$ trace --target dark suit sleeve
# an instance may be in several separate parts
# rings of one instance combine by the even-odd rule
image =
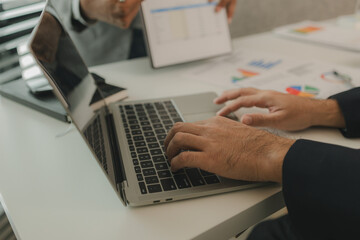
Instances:
[[[340,130],[344,136],[349,138],[360,137],[360,87],[358,87],[345,92],[340,93],[330,97],[330,98],[335,99],[338,103],[341,110],[345,119],[346,127],[345,129],[340,129]]]
[[[298,140],[290,149],[284,160],[283,167],[283,192],[286,205],[288,209],[290,218],[297,233],[307,239],[351,239],[360,239],[360,150],[306,140]]]

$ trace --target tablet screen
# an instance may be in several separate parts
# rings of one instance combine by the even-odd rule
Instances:
[[[208,2],[208,0],[146,0],[142,2],[142,13],[145,27],[145,31],[152,64],[155,68],[207,58],[224,54],[231,52],[231,40],[225,10],[221,10],[219,13],[215,13],[216,2]]]

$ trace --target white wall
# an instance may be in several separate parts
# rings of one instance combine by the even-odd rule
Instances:
[[[261,32],[270,30],[275,27],[308,19],[313,20],[322,20],[336,17],[340,15],[347,14],[354,12],[355,4],[356,0],[237,0],[237,7],[233,21],[230,27],[232,37],[237,37]]]

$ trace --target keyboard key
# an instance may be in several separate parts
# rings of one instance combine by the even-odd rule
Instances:
[[[132,133],[132,135],[141,135],[142,133],[142,131],[140,130],[134,130],[130,133]]]
[[[168,191],[175,190],[177,189],[175,183],[173,179],[169,178],[167,179],[161,179],[160,181],[162,186],[164,190],[164,191]]]
[[[207,184],[213,184],[220,183],[220,181],[216,175],[212,175],[214,176],[210,176],[204,177],[204,178]]]
[[[138,158],[139,158],[140,161],[148,160],[152,159],[151,158],[149,154],[139,154]]]
[[[138,121],[136,120],[129,120],[129,124],[132,125],[138,124]]]
[[[131,125],[130,128],[131,130],[135,130],[140,129],[140,126],[138,125]]]
[[[176,122],[183,122],[181,118],[174,118],[173,121]]]
[[[212,176],[216,174],[212,173],[211,173],[200,169],[200,171],[201,175],[205,177],[206,176]]]
[[[145,117],[146,115],[147,114],[143,111],[137,111],[137,115],[140,117]]]
[[[148,151],[147,147],[143,147],[141,148],[137,148],[136,151],[138,154],[145,153],[149,152]]]
[[[161,149],[152,149],[154,150],[150,150],[151,155],[153,156],[154,155],[158,155],[162,154],[162,153]]]
[[[166,120],[162,122],[166,125],[168,125],[172,124],[174,123],[170,120]]]
[[[133,145],[129,145],[129,150],[131,151],[135,151],[135,147]]]
[[[161,178],[167,178],[171,177],[171,175],[170,171],[166,170],[167,171],[160,171],[158,172],[158,176]]]
[[[126,134],[126,138],[129,139],[131,139],[131,134]]]
[[[146,137],[146,142],[150,143],[153,142],[157,142],[157,139],[154,137],[148,137],[147,139]]]
[[[145,116],[142,116],[138,118],[140,119],[138,120],[143,121],[147,121],[149,119]]]
[[[126,119],[131,120],[136,120],[136,116],[134,115],[130,115],[126,117],[128,118]]]
[[[188,168],[190,169],[185,169],[185,171],[191,182],[193,186],[198,186],[205,185],[205,182],[202,177],[198,169],[194,168]]]
[[[141,162],[141,167],[144,168],[149,168],[153,167],[153,163],[150,161],[143,161],[145,162]]]
[[[151,123],[147,121],[144,121],[140,122],[140,125],[143,126],[149,126],[150,124]]]
[[[150,184],[159,183],[159,181],[157,177],[158,176],[151,176],[149,177],[145,177],[145,180],[146,184]]]
[[[191,187],[191,186],[186,176],[187,175],[181,174],[177,175],[174,175],[174,178],[178,188],[180,189],[187,188]]]
[[[157,163],[156,165],[155,163],[155,168],[158,170],[167,170],[168,169],[168,165],[165,163]]]
[[[144,105],[146,109],[150,109],[154,108],[153,104],[151,103],[148,103],[144,104]]]
[[[153,130],[151,126],[144,126],[142,127],[143,131],[152,131]]]
[[[136,173],[141,173],[141,168],[138,166],[137,165],[134,169]]]
[[[135,115],[135,112],[132,110],[127,110],[126,113],[128,115]]]
[[[133,163],[135,166],[139,165],[139,161],[135,159],[133,159]]]
[[[151,122],[154,124],[160,123],[160,119],[156,118],[152,119],[151,118]]]
[[[143,141],[138,141],[140,142],[135,142],[135,146],[138,147],[142,147],[146,146],[146,143]]]
[[[137,177],[138,181],[143,181],[143,177],[142,174],[137,174]]]
[[[165,125],[165,129],[168,131],[174,126],[172,125]]]
[[[149,193],[154,193],[163,191],[162,190],[160,184],[157,184],[153,185],[149,185],[147,186]]]
[[[142,194],[146,194],[147,192],[147,190],[144,182],[139,182],[139,184],[140,190]]]
[[[161,124],[154,124],[153,127],[156,128],[162,128],[164,126]]]
[[[157,102],[156,101],[155,106],[158,110],[163,109],[164,109],[164,107],[162,103],[161,102]]]
[[[142,136],[133,136],[133,140],[136,141],[140,141],[144,140],[144,137]]]
[[[148,146],[150,149],[157,148],[159,148],[159,144],[157,143],[149,143]]]
[[[125,105],[125,109],[128,110],[132,110],[134,108],[133,105]]]
[[[156,175],[156,172],[154,168],[150,168],[148,169],[144,169],[143,171],[143,175],[146,176]]]
[[[163,121],[166,120],[170,120],[170,117],[168,115],[165,115],[161,116],[161,118]]]
[[[160,155],[158,156],[154,156],[152,157],[153,161],[157,163],[161,162],[165,162],[165,160],[164,156]]]
[[[149,118],[152,119],[158,119],[158,115],[154,114],[149,114]]]
[[[145,132],[144,135],[146,137],[151,137],[156,135],[152,132]]]
[[[137,158],[137,154],[135,152],[131,152],[131,157],[133,158]]]
[[[162,135],[158,135],[157,137],[161,142],[161,140],[165,140],[166,136],[166,134],[160,134]]]
[[[163,129],[156,129],[155,132],[157,134],[161,134],[165,133],[165,130]]]

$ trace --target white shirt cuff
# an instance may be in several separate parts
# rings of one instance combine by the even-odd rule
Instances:
[[[80,8],[80,0],[72,0],[72,14],[74,19],[78,21],[85,26],[88,26],[92,24],[94,22],[89,22],[85,20],[82,16]]]

